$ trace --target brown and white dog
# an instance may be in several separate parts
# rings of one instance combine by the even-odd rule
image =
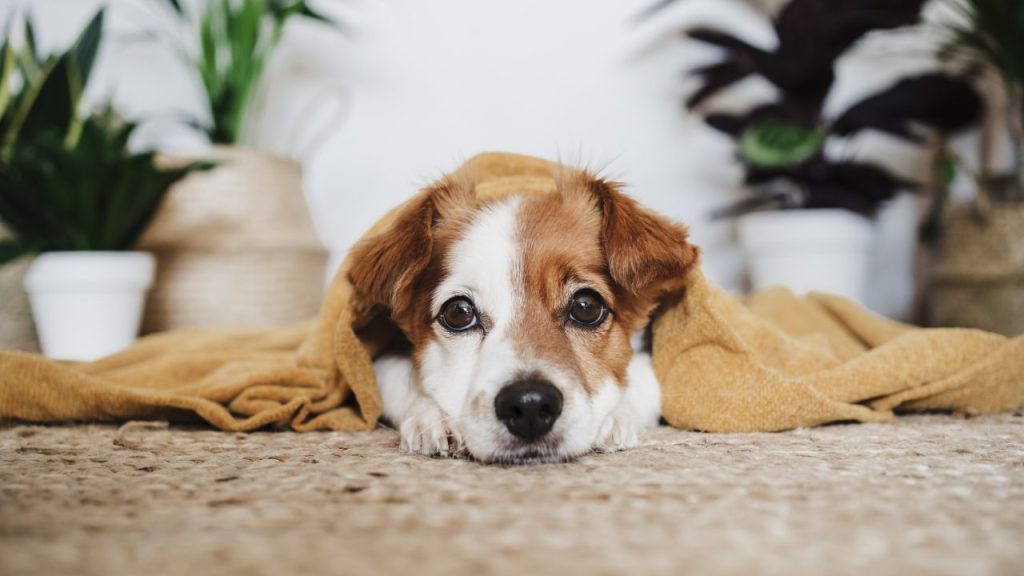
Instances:
[[[355,288],[387,311],[411,344],[409,355],[388,355],[375,362],[385,418],[400,429],[402,450],[429,455],[467,455],[483,462],[517,463],[568,460],[592,450],[620,450],[636,445],[639,434],[658,423],[661,393],[647,353],[633,350],[633,336],[644,329],[661,296],[682,283],[686,271],[697,260],[697,249],[688,243],[686,228],[644,208],[620,191],[620,186],[580,171],[566,169],[556,175],[558,194],[520,194],[492,200],[477,199],[472,181],[457,173],[431,188],[403,211],[389,230],[355,246],[348,278]]]

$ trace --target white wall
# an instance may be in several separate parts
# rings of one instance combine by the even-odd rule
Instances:
[[[299,121],[317,90],[332,96],[332,114],[319,107],[312,124],[327,131],[321,146],[303,158],[307,168],[307,193],[320,234],[338,259],[376,217],[427,182],[480,150],[507,150],[587,163],[631,184],[631,192],[650,205],[691,225],[695,240],[704,247],[706,272],[726,287],[737,290],[742,284],[742,262],[733,245],[731,225],[706,221],[707,211],[738,196],[739,169],[733,164],[731,143],[682,110],[682,94],[693,87],[681,71],[715,57],[712,49],[679,40],[675,30],[686,24],[714,23],[769,43],[772,35],[756,15],[726,0],[689,0],[651,21],[635,25],[630,19],[651,0],[430,0],[357,0],[319,4],[349,23],[349,31],[341,38],[306,25],[291,30],[268,78],[267,106],[277,111],[277,122],[265,122],[258,139],[273,146],[295,149],[296,133],[307,130]],[[105,47],[90,98],[95,101],[111,96],[130,114],[146,114],[172,107],[197,110],[200,102],[196,88],[170,55],[155,45],[121,43]],[[884,214],[876,278],[869,304],[881,312],[903,316],[909,305],[913,202],[904,200]],[[30,3],[46,46],[60,45],[86,18],[98,0],[36,0]],[[887,81],[901,65],[889,55],[872,54],[844,64],[835,106]],[[112,28],[124,33],[155,22],[150,0],[112,0]],[[747,95],[767,93],[766,87],[748,81]],[[149,136],[170,142],[160,130]],[[7,7],[26,1],[4,0]],[[892,153],[912,158],[905,149]]]

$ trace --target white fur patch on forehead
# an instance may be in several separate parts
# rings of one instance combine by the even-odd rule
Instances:
[[[517,218],[522,202],[522,198],[512,197],[481,209],[472,219],[462,238],[453,244],[445,258],[447,274],[441,281],[432,297],[432,309],[436,314],[444,302],[457,294],[472,298],[478,311],[490,319],[491,323],[498,328],[505,327],[514,316],[514,312],[521,299],[522,274],[521,251],[517,238]]]

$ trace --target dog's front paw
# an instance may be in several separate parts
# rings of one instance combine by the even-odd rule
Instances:
[[[601,452],[611,452],[625,450],[637,446],[639,442],[639,437],[641,430],[640,420],[632,407],[624,402],[612,412],[605,420],[600,427],[594,449]]]
[[[421,398],[416,400],[406,413],[399,430],[401,438],[400,449],[404,452],[433,456],[444,456],[453,457],[458,455],[462,450],[462,444],[461,439],[456,428],[449,423],[441,410],[434,401],[427,398]]]

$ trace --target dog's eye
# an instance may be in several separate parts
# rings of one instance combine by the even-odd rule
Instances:
[[[472,302],[468,299],[464,297],[454,297],[446,302],[442,307],[438,320],[445,329],[454,332],[461,332],[469,329],[477,324],[477,316],[475,308]]]
[[[598,294],[591,290],[581,290],[573,295],[569,305],[568,315],[570,320],[580,325],[588,327],[595,327],[602,323],[606,317],[608,312],[604,302]]]

